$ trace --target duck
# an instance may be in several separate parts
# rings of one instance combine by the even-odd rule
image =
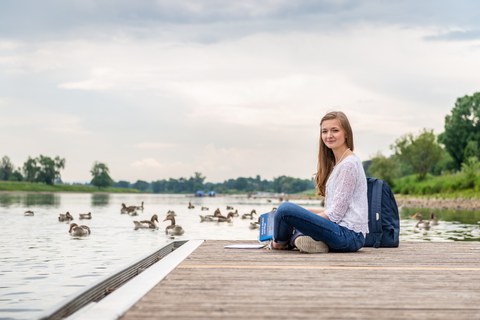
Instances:
[[[90,219],[92,218],[91,213],[92,212],[87,212],[89,213],[79,213],[79,219]]]
[[[80,237],[87,236],[91,234],[90,228],[88,226],[84,225],[80,225],[80,226],[75,223],[71,223],[69,228],[69,232],[71,236]]]
[[[180,225],[176,225],[175,217],[172,215],[167,215],[165,219],[162,221],[165,221],[170,220],[171,222],[172,223],[165,228],[165,233],[169,235],[178,235],[176,236],[183,235],[184,233],[184,229]]]
[[[58,218],[59,222],[69,221],[74,219],[72,215],[67,211],[65,214],[60,213]]]
[[[158,217],[155,213],[151,218],[150,220],[134,221],[133,222],[135,226],[134,225],[134,230],[141,229],[156,229],[157,227],[156,221],[158,224]]]
[[[132,216],[137,215],[136,210],[137,207],[135,206],[126,206],[125,203],[122,203],[121,214],[128,214]]]
[[[219,218],[213,215],[199,215],[200,219],[200,222],[208,222],[217,221],[218,219]]]
[[[416,228],[425,230],[429,230],[431,226],[430,223],[430,221],[426,220],[419,219],[415,226]]]
[[[226,210],[232,210],[235,209],[231,206],[227,205],[226,208]]]
[[[144,209],[144,202],[142,201],[140,206],[136,206],[135,208],[136,210],[140,210],[143,211]]]
[[[430,215],[430,225],[435,226],[433,225],[438,225],[438,218],[436,214],[432,212]]]
[[[209,207],[203,206],[201,207],[201,211],[208,211],[209,209]]]
[[[258,229],[260,225],[260,217],[258,217],[258,220],[253,222],[250,222],[249,228],[253,230],[254,229]]]
[[[419,212],[417,212],[413,214],[410,217],[413,219],[419,220],[423,220],[423,214]]]
[[[417,212],[412,215],[411,214],[411,218],[418,220],[416,224],[415,223],[415,228],[418,229],[429,230],[431,225],[429,220],[424,220],[423,218],[423,214],[419,212]]]
[[[229,214],[231,213],[232,215],[232,217],[238,217],[239,215],[238,211],[236,208],[235,211],[230,211]]]
[[[256,213],[256,210],[254,209],[249,213],[247,213],[243,214],[241,218],[244,219],[253,219],[253,217]]]
[[[192,209],[195,208],[194,204],[193,206],[191,202],[189,202],[188,207],[188,209]]]
[[[34,216],[34,212],[30,210],[28,210],[24,212],[24,216]]]
[[[217,222],[226,222],[231,223],[233,218],[233,212],[229,212],[227,216],[226,217],[224,216],[218,216],[217,218]]]

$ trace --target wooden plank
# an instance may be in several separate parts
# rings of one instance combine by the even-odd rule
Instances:
[[[174,317],[180,319],[305,319],[332,318],[423,319],[480,319],[480,242],[447,242],[443,243],[419,242],[402,243],[399,248],[364,248],[356,253],[301,254],[296,251],[240,250],[222,248],[226,244],[233,244],[233,241],[206,241],[163,280],[158,284],[120,319],[146,319]]]

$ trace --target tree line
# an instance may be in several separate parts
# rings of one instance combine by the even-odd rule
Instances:
[[[235,179],[230,179],[219,183],[205,182],[206,177],[196,171],[192,177],[175,179],[173,178],[158,180],[150,182],[139,180],[133,183],[122,180],[116,182],[110,176],[107,164],[99,162],[95,162],[90,171],[92,178],[89,184],[99,188],[114,187],[141,190],[142,192],[163,193],[194,193],[200,190],[213,191],[220,193],[256,192],[296,193],[308,190],[313,189],[313,182],[308,179],[302,179],[284,176],[277,177],[272,180],[261,179],[260,174],[253,178],[240,177]],[[36,183],[42,183],[50,185],[58,184],[62,184],[60,170],[65,168],[65,159],[58,156],[53,158],[45,155],[41,155],[35,158],[29,157],[25,162],[22,167],[16,168],[7,155],[3,157],[0,164],[0,180],[9,181],[22,181]]]
[[[401,191],[399,186],[406,181],[416,183],[425,179],[429,176],[438,176],[460,172],[464,174],[460,186],[464,188],[480,188],[479,176],[480,162],[480,91],[470,96],[466,95],[457,99],[450,113],[445,118],[444,131],[437,136],[432,130],[424,128],[419,134],[409,133],[397,139],[391,146],[393,154],[387,157],[379,153],[370,160],[364,162],[364,167],[368,175],[386,180],[397,191]],[[111,187],[131,188],[146,192],[161,193],[182,193],[195,192],[199,190],[213,190],[220,193],[239,192],[262,192],[295,193],[313,189],[313,182],[309,179],[302,179],[284,176],[277,177],[270,181],[263,179],[258,175],[254,178],[241,177],[218,183],[205,182],[206,177],[197,171],[190,178],[166,179],[148,182],[141,180],[131,183],[127,181],[114,181],[110,176],[108,167],[105,163],[95,162],[90,172],[92,176],[90,184],[98,188]],[[58,156],[53,158],[45,155],[41,155],[35,158],[30,157],[24,162],[23,167],[15,168],[8,156],[2,157],[0,165],[0,180],[23,181],[50,184],[62,184],[60,171],[65,168],[65,159]]]
[[[144,192],[161,193],[194,193],[198,191],[205,191],[203,192],[213,191],[226,194],[231,193],[243,193],[264,192],[285,193],[290,194],[314,189],[313,181],[309,179],[305,179],[283,176],[276,177],[271,180],[263,179],[258,174],[255,178],[249,177],[239,177],[235,179],[229,179],[219,183],[205,182],[206,177],[199,172],[195,172],[193,176],[186,178],[182,177],[178,179],[171,178],[158,180],[150,182],[139,180],[134,183],[126,181],[119,181],[113,184],[114,187],[129,188],[133,188]]]

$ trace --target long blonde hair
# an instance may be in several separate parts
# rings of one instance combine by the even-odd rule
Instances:
[[[320,132],[319,145],[317,168],[317,171],[315,179],[316,183],[317,194],[321,196],[325,196],[326,183],[335,165],[335,157],[333,151],[325,145],[323,141]],[[320,125],[320,129],[324,120],[329,120],[338,119],[340,123],[341,127],[345,132],[345,137],[347,146],[352,152],[354,149],[353,133],[349,121],[347,117],[343,112],[339,111],[334,111],[326,114],[321,120]]]

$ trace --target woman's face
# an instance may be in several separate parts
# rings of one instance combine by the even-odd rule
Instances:
[[[328,148],[332,149],[336,149],[341,147],[346,144],[345,135],[345,131],[342,127],[338,119],[334,119],[330,120],[324,120],[321,125],[321,138],[324,143]]]

